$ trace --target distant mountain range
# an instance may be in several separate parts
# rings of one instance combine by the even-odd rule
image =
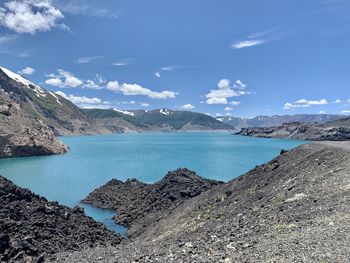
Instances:
[[[167,132],[176,131],[189,131],[212,130],[232,130],[231,126],[225,123],[219,121],[205,114],[186,111],[175,111],[163,108],[149,111],[145,110],[123,111],[116,109],[105,110],[99,109],[89,109],[84,111],[88,116],[105,126],[111,131],[115,133],[124,132],[134,132],[157,131]]]
[[[322,124],[344,118],[344,115],[320,114],[297,114],[295,115],[283,115],[263,116],[259,116],[252,118],[242,118],[230,116],[222,116],[216,117],[216,119],[227,124],[228,124],[238,131],[242,128],[253,127],[268,127],[279,126],[285,123],[297,122],[304,123],[313,123]]]
[[[58,94],[48,91],[20,75],[0,66],[0,157],[11,157],[56,154],[67,152],[68,147],[57,140],[55,136],[62,135],[83,135],[128,132],[163,131],[216,130],[232,130],[230,126],[204,114],[191,112],[175,111],[164,109],[149,111],[124,111],[116,109],[110,110],[83,110]]]
[[[350,117],[345,118],[329,122],[323,124],[309,123],[303,123],[297,122],[285,123],[279,126],[265,127],[252,127],[242,128],[237,134],[241,135],[258,137],[271,138],[279,138],[296,139],[312,141],[346,141],[350,140]]]
[[[177,111],[168,109],[146,110],[133,110],[129,111],[116,109],[81,109],[68,100],[55,93],[46,90],[23,77],[5,68],[0,67],[0,157],[28,156],[61,153],[67,152],[67,147],[55,138],[59,135],[76,135],[99,134],[133,132],[148,132],[155,131],[166,132],[177,131],[234,130],[238,131],[242,128],[253,127],[266,127],[277,126],[291,122],[324,124],[330,122],[336,121],[344,117],[340,115],[317,114],[311,115],[306,114],[277,116],[260,116],[249,119],[227,116],[214,118],[202,113],[186,111]],[[344,126],[344,121],[338,123]]]

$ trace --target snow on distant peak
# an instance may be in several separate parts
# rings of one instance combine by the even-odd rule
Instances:
[[[136,115],[132,112],[125,111],[116,109],[117,108],[113,108],[114,111],[127,115],[131,116],[135,116]]]
[[[164,108],[162,109],[160,109],[160,113],[164,115],[168,115],[166,116],[170,115],[170,111],[168,109]]]
[[[36,85],[30,81],[20,75],[9,70],[3,67],[0,67],[0,68],[7,76],[21,84],[30,89],[36,92],[37,97],[43,96],[41,97],[46,97],[46,94],[44,90],[40,86]]]

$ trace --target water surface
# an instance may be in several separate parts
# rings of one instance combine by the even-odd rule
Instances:
[[[47,198],[69,206],[75,206],[92,191],[113,178],[116,178],[123,181],[129,178],[136,178],[144,182],[154,182],[160,180],[168,171],[181,167],[185,167],[193,170],[203,177],[224,181],[228,181],[246,172],[257,165],[268,161],[279,154],[281,149],[289,149],[304,143],[300,141],[276,139],[266,139],[250,137],[237,136],[222,132],[198,132],[194,133],[160,133],[138,134],[123,134],[96,136],[60,137],[71,148],[66,155],[7,159],[0,160],[0,173],[20,186],[25,187]],[[110,219],[114,212],[87,208],[87,213],[100,221]]]

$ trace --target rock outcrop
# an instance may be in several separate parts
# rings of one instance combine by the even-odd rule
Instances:
[[[178,206],[185,201],[199,195],[204,192],[222,183],[217,181],[205,179],[199,176],[194,172],[187,169],[179,169],[169,173],[159,182],[152,184],[146,184],[134,179],[128,180],[124,182],[114,179],[109,182],[105,185],[97,189],[81,202],[91,204],[97,207],[113,209],[118,212],[115,218],[116,222],[125,226],[130,227],[129,231],[129,235],[134,236],[140,234],[144,229],[146,225],[148,227],[158,220],[167,216],[171,210]]]
[[[235,134],[239,135],[259,137],[268,138],[278,138],[295,139],[313,141],[343,141],[350,140],[350,126],[346,125],[341,126],[341,119],[336,122],[339,125],[331,125],[331,123],[322,125],[301,123],[296,122],[292,123],[286,123],[280,126],[268,127],[259,127],[243,128]]]
[[[16,186],[8,180],[0,176],[0,262],[42,262],[53,254],[59,252],[80,250],[87,248],[95,247],[99,245],[115,245],[121,242],[121,237],[107,230],[104,225],[96,222],[91,218],[84,215],[83,208],[77,207],[72,209],[58,204],[57,202],[50,202],[43,198],[27,190]]]

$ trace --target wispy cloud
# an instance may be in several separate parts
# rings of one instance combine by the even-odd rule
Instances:
[[[163,72],[168,71],[173,71],[180,68],[185,68],[181,66],[165,66],[163,67],[162,67],[155,72],[154,75],[158,78],[160,78]]]
[[[292,103],[288,102],[284,105],[283,109],[288,110],[294,109],[297,108],[304,108],[317,105],[327,105],[328,103],[326,99],[315,100],[311,100],[301,99]]]
[[[236,49],[240,49],[245,48],[252,47],[264,44],[271,41],[275,39],[277,37],[273,36],[273,35],[276,30],[274,29],[269,29],[269,30],[258,32],[256,32],[243,39],[236,41],[232,44],[231,43],[231,48]]]
[[[75,62],[77,64],[82,64],[89,63],[94,61],[105,57],[106,56],[100,55],[98,56],[90,56],[82,57],[78,58]]]
[[[127,59],[123,59],[112,63],[113,66],[126,66],[131,64],[134,60],[133,58],[125,58]]]
[[[119,11],[115,10],[111,10],[111,9],[106,7],[106,8],[100,6],[100,1],[97,6],[94,1],[82,0],[55,0],[55,4],[65,13],[69,13],[70,14],[87,16],[92,17],[101,17],[118,18]]]
[[[2,35],[4,36],[0,36],[0,45],[6,44],[11,42],[17,39],[18,39],[18,35]]]

